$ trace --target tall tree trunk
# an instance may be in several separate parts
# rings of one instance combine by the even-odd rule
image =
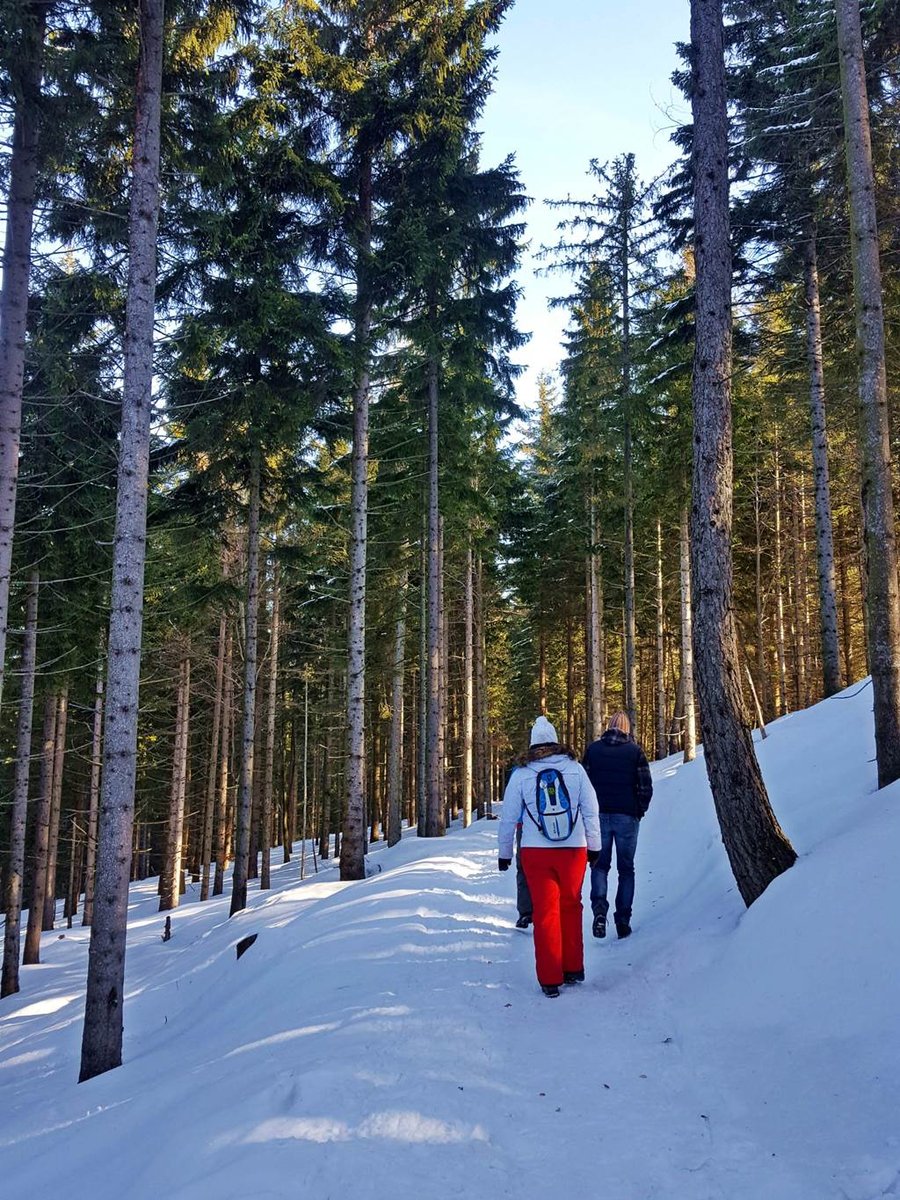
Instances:
[[[182,872],[182,849],[184,833],[184,819],[187,776],[190,681],[191,667],[189,651],[184,652],[180,664],[176,711],[176,724],[166,850],[159,907],[159,911],[167,911],[176,908],[179,903]]]
[[[102,756],[105,637],[101,634],[98,661],[92,729],[91,769],[89,791],[89,801],[86,836],[85,893],[82,925],[88,926],[92,925],[94,901],[96,860]]]
[[[406,643],[406,613],[408,578],[408,570],[405,564],[401,570],[398,588],[398,607],[394,633],[391,717],[388,776],[387,825],[387,841],[389,846],[397,845],[401,837],[401,804],[403,784],[404,702],[405,651]]]
[[[841,684],[832,515],[830,488],[820,300],[817,255],[817,234],[815,220],[811,217],[807,225],[804,247],[804,273],[806,316],[806,350],[810,381],[810,412],[815,501],[816,539],[823,686],[825,698],[840,690]]]
[[[217,792],[217,774],[219,747],[221,732],[224,689],[224,677],[227,634],[227,620],[224,611],[220,616],[218,637],[212,724],[203,815],[203,824],[201,844],[201,879],[200,902],[205,901],[209,898],[212,869],[212,845]]]
[[[592,491],[590,506],[591,538],[590,567],[591,621],[590,629],[591,645],[590,661],[591,667],[592,739],[600,737],[606,712],[606,673],[604,631],[604,603],[602,582],[599,515],[595,496]]]
[[[50,822],[48,840],[47,875],[42,930],[52,931],[55,925],[56,907],[57,873],[62,805],[62,786],[68,719],[68,684],[61,691],[58,702],[54,754],[51,800]]]
[[[696,755],[696,742],[697,738],[695,700],[691,584],[690,536],[688,507],[682,509],[680,523],[680,575],[681,631],[682,699],[683,725],[683,749],[685,762],[693,761]]]
[[[631,422],[626,418],[624,471],[625,491],[625,548],[624,661],[625,708],[633,729],[637,729],[637,682],[634,548],[634,514]]]
[[[624,662],[625,707],[633,730],[637,729],[636,619],[635,600],[633,460],[633,434],[631,404],[632,392],[630,263],[632,234],[630,225],[632,196],[629,187],[629,194],[624,205],[621,251],[622,296],[622,396],[624,411],[624,448],[623,471],[625,528],[624,533],[624,605],[625,609],[624,632],[625,643]]]
[[[303,743],[302,770],[302,802],[301,825],[301,879],[304,878],[308,818],[309,788],[309,669],[305,667],[303,676],[304,684]],[[294,773],[290,799],[292,810],[296,811],[297,800],[296,791],[296,773]],[[312,851],[315,865],[315,844],[313,838]]]
[[[770,712],[770,698],[769,675],[767,670],[764,619],[764,600],[762,576],[762,534],[761,515],[762,501],[759,480],[758,457],[754,475],[754,522],[755,538],[754,553],[755,587],[756,643],[757,671],[763,695],[763,705]]]
[[[260,824],[261,834],[260,842],[262,855],[260,887],[263,891],[271,887],[271,853],[275,744],[278,692],[278,662],[280,646],[280,580],[279,565],[276,561],[273,569],[269,683],[266,737],[266,756]]]
[[[372,247],[373,191],[373,165],[371,153],[364,151],[361,157],[357,214],[357,290],[354,339],[356,359],[356,372],[353,402],[353,436],[351,466],[351,524],[349,625],[348,632],[346,802],[340,860],[340,877],[343,881],[365,878],[365,680],[366,590],[369,432],[370,344],[373,309],[370,283]]]
[[[463,700],[462,727],[462,800],[463,826],[467,827],[472,823],[473,809],[473,733],[474,711],[474,566],[472,546],[468,545],[466,554],[464,594]]]
[[[428,366],[428,607],[426,670],[428,681],[428,698],[426,732],[426,750],[427,776],[424,837],[440,836],[444,833],[441,786],[441,700],[440,687],[441,663],[440,559],[439,466],[438,455],[438,365],[435,355],[430,355]]]
[[[567,616],[566,624],[566,744],[572,746],[576,740],[575,721],[575,666],[574,637],[573,620]]]
[[[490,769],[488,746],[488,730],[489,724],[486,667],[486,647],[483,580],[483,567],[481,555],[477,554],[475,563],[473,595],[474,619],[475,720],[474,725],[474,781],[477,818],[484,818],[490,810],[488,781]]]
[[[873,682],[875,737],[879,788],[900,777],[900,599],[891,472],[891,458],[881,277],[868,101],[858,0],[837,0],[836,8],[853,255],[857,353],[859,360],[859,418],[864,524],[869,665]]]
[[[445,596],[444,518],[440,516],[439,529],[440,538],[439,551],[439,569],[438,580],[440,652],[439,701],[439,744],[440,794],[442,801],[440,812],[441,824],[441,832],[443,833],[450,818],[450,792],[448,784],[449,706],[449,624]]]
[[[546,633],[543,627],[538,632],[538,710],[540,715],[546,716],[548,709],[548,688],[546,642]]]
[[[656,641],[656,680],[657,684],[656,711],[656,758],[664,758],[667,754],[667,731],[666,714],[667,700],[665,678],[665,620],[661,522],[657,519],[657,618]]]
[[[795,671],[798,709],[804,708],[807,703],[807,681],[806,664],[807,646],[805,612],[804,572],[803,568],[799,488],[795,485],[792,490],[791,516],[792,520],[792,562],[794,590],[795,636]]]
[[[48,3],[44,0],[32,0],[22,6],[23,37],[12,71],[12,88],[17,94],[10,155],[2,281],[0,292],[0,696],[2,700],[18,473],[34,208],[39,161],[38,150],[43,55]]]
[[[247,545],[247,568],[241,761],[236,828],[236,840],[230,909],[230,916],[246,908],[252,819],[256,722],[258,630],[259,616],[259,546],[261,453],[255,448],[251,457]]]
[[[847,566],[847,560],[850,552],[839,524],[838,531],[838,540],[840,545],[839,562],[843,639],[845,686],[852,684],[854,680],[852,627],[851,604]]]
[[[71,819],[71,843],[69,863],[69,875],[64,915],[67,921],[67,928],[72,928],[74,918],[77,914],[81,875],[84,840],[83,836],[84,796],[79,794]]]
[[[227,865],[228,849],[228,820],[229,764],[231,747],[234,693],[233,667],[233,630],[227,625],[223,679],[223,707],[221,727],[221,737],[216,788],[215,851],[216,870],[213,885],[213,896],[222,895],[224,890],[224,873]]]
[[[33,707],[35,681],[39,572],[36,567],[30,574],[26,602],[24,637],[21,662],[21,687],[18,716],[15,772],[10,827],[8,868],[5,883],[5,922],[2,973],[0,977],[0,998],[19,992],[19,968],[20,928],[23,892],[26,828],[31,758]]]
[[[417,836],[425,836],[425,819],[428,789],[428,705],[429,695],[428,638],[428,505],[426,495],[423,510],[423,526],[420,544],[419,625],[419,685],[417,703]]]
[[[774,464],[775,514],[774,547],[775,598],[776,602],[776,645],[778,669],[779,697],[779,714],[784,715],[791,710],[788,701],[786,647],[783,584],[782,525],[782,497],[780,459],[780,450],[776,445]]]
[[[594,697],[595,691],[594,665],[595,660],[592,632],[594,628],[594,592],[592,584],[592,561],[590,551],[585,558],[584,618],[585,690],[584,735],[586,744],[593,742],[598,733],[594,723],[595,705]]]
[[[40,961],[40,948],[47,880],[47,867],[52,799],[57,711],[57,696],[51,693],[44,700],[39,799],[35,821],[32,883],[23,960],[23,965],[37,965]]]
[[[694,126],[693,167],[695,207],[696,331],[693,383],[694,453],[692,528],[694,648],[704,742],[704,756],[723,839],[740,893],[750,905],[796,857],[772,812],[743,713],[738,650],[732,596],[732,506],[733,462],[731,408],[732,274],[729,220],[727,111],[723,41],[722,0],[691,0],[692,102]]]
[[[124,976],[128,893],[133,825],[146,533],[156,271],[156,245],[159,205],[159,155],[164,16],[164,0],[140,0],[140,55],[136,93],[136,122],[129,221],[129,266],[124,347],[124,386],[114,542],[100,827],[80,1074],[81,1082],[121,1064]]]

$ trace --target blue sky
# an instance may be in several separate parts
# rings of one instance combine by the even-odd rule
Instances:
[[[674,43],[689,39],[689,0],[516,0],[500,31],[496,86],[483,116],[483,162],[490,165],[513,153],[532,203],[526,215],[530,245],[519,278],[525,294],[519,308],[519,323],[533,338],[517,357],[527,368],[518,381],[518,401],[525,407],[534,403],[537,373],[556,370],[560,357],[559,340],[566,321],[565,312],[548,310],[547,297],[567,291],[563,277],[535,277],[531,253],[555,239],[556,214],[543,205],[544,199],[590,195],[591,182],[586,173],[591,157],[604,161],[633,150],[643,179],[654,178],[675,156],[668,129],[684,116],[684,103],[669,81],[677,62]]]

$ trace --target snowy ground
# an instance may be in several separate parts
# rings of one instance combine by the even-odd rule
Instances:
[[[599,1196],[614,1200],[864,1200],[900,1195],[900,871],[900,784],[875,797],[870,690],[865,687],[776,723],[760,751],[774,807],[802,857],[747,913],[734,890],[717,833],[702,762],[684,767],[675,759],[656,765],[657,794],[641,834],[633,938],[587,943],[587,983],[548,1002],[534,981],[531,936],[514,930],[514,878],[496,873],[496,823],[372,853],[384,870],[364,882],[341,886],[331,868],[301,883],[297,861],[275,870],[273,891],[253,894],[249,910],[229,922],[226,898],[201,906],[189,897],[173,918],[174,938],[163,945],[154,883],[135,886],[129,935],[124,1067],[77,1086],[87,934],[80,928],[43,935],[42,966],[23,971],[23,991],[0,1006],[0,1195],[74,1200],[293,1199],[423,1200]],[[233,944],[250,931],[260,939],[238,963]]]

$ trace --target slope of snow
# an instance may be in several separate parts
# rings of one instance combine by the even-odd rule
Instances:
[[[249,910],[229,922],[226,897],[200,906],[190,892],[173,918],[173,939],[164,944],[153,881],[133,888],[127,969],[125,1066],[77,1086],[87,933],[80,928],[44,935],[41,967],[23,970],[23,991],[0,1006],[0,1175],[2,1194],[92,1200],[317,1196],[379,1200],[600,1195],[616,1200],[865,1200],[900,1195],[900,883],[895,861],[900,840],[900,784],[875,795],[870,690],[864,687],[774,724],[759,752],[775,808],[801,859],[747,912],[736,894],[718,834],[702,761],[684,766],[675,758],[656,765],[657,793],[641,834],[633,938],[586,943],[588,982],[549,1002],[536,990],[530,936],[514,931],[514,878],[496,873],[496,824],[485,822],[432,843],[411,838],[371,856],[384,870],[363,882],[341,885],[331,865],[301,883],[297,861],[274,870],[272,892],[252,894]],[[259,940],[238,963],[233,945],[251,931]]]

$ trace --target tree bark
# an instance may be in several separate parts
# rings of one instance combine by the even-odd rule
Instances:
[[[146,531],[156,275],[156,244],[159,207],[159,157],[164,15],[164,0],[140,0],[140,55],[136,93],[136,121],[129,222],[129,266],[124,347],[124,389],[114,541],[103,766],[94,919],[92,923],[80,1078],[81,1082],[121,1064],[124,970],[134,805]]]
[[[3,960],[0,978],[0,998],[19,992],[19,966],[20,934],[25,858],[26,827],[30,774],[34,691],[35,682],[39,572],[35,567],[30,576],[26,600],[25,625],[21,664],[21,687],[18,716],[15,772],[11,815],[8,865],[5,883],[5,919]]]
[[[350,593],[348,640],[346,802],[340,860],[340,876],[343,881],[365,878],[365,680],[366,590],[369,432],[370,343],[373,309],[370,285],[373,207],[373,165],[371,152],[364,152],[361,157],[357,214],[356,251],[357,287],[355,329],[356,376],[353,403],[353,436],[351,466],[351,514]]]
[[[236,840],[230,909],[230,917],[246,907],[252,820],[256,718],[258,631],[259,613],[259,548],[261,452],[254,448],[251,459],[249,493],[247,550],[247,579],[246,594],[241,766],[236,826]]]
[[[37,965],[40,961],[40,947],[47,882],[47,866],[52,798],[57,710],[57,698],[55,694],[49,694],[44,702],[40,780],[40,793],[35,822],[32,883],[23,960],[23,965]]]
[[[680,522],[680,579],[681,625],[682,695],[683,727],[683,750],[685,762],[693,761],[696,756],[696,745],[697,741],[694,674],[693,637],[689,513],[686,505],[682,510]]]
[[[632,729],[637,729],[637,686],[634,545],[634,510],[632,454],[632,433],[630,420],[626,419],[625,434],[624,478],[625,488],[625,553],[624,660],[625,708],[631,722]]]
[[[89,802],[86,835],[85,892],[82,924],[89,927],[92,923],[94,901],[96,857],[98,829],[102,755],[105,638],[101,635],[95,693],[92,732],[91,770],[89,790]]]
[[[420,542],[419,625],[419,684],[417,700],[417,727],[418,731],[417,746],[417,836],[425,836],[425,818],[428,788],[428,711],[429,689],[428,650],[428,504],[426,495],[423,510],[423,524]]]
[[[475,680],[475,698],[476,702],[474,759],[477,812],[479,819],[491,814],[491,763],[489,739],[489,706],[486,653],[486,631],[483,568],[482,556],[478,554],[475,561],[474,588]]]
[[[656,640],[656,677],[657,687],[656,710],[656,757],[660,759],[667,756],[667,727],[666,716],[667,700],[665,680],[665,620],[661,522],[657,519],[657,617]]]
[[[837,0],[836,8],[853,256],[857,351],[859,363],[859,427],[864,526],[869,667],[873,682],[875,737],[879,788],[900,777],[900,598],[891,471],[891,459],[881,274],[868,101],[858,0]]]
[[[279,565],[276,561],[273,570],[269,681],[266,739],[266,755],[260,826],[261,867],[260,888],[266,890],[271,888],[271,855],[274,770],[278,691],[278,661],[280,649],[280,578]]]
[[[732,275],[729,219],[728,138],[723,39],[722,0],[691,0],[691,40],[696,279],[696,333],[693,381],[694,458],[692,524],[692,558],[694,617],[694,650],[704,741],[704,756],[721,831],[740,894],[749,906],[796,857],[773,815],[743,713],[739,660],[732,596],[732,515],[733,461],[731,407]]]
[[[10,155],[2,281],[0,292],[0,696],[2,700],[20,449],[22,404],[34,212],[39,160],[40,105],[47,6],[46,0],[33,0],[23,6],[21,53],[13,69],[12,85],[17,94]]]
[[[778,668],[779,698],[779,714],[784,715],[790,711],[788,700],[786,647],[783,584],[782,519],[782,498],[780,459],[780,450],[776,445],[774,466],[775,513],[774,550],[775,595],[776,603],[776,645]]]
[[[816,538],[821,647],[824,697],[828,697],[841,689],[832,510],[830,490],[821,314],[817,254],[817,232],[814,218],[810,217],[804,241],[804,271],[806,322],[806,350],[810,381],[810,415],[815,502]]]
[[[223,682],[224,689],[216,799],[215,838],[216,850],[215,855],[216,869],[213,884],[213,896],[222,895],[224,890],[224,874],[227,865],[228,849],[228,820],[229,764],[231,748],[234,694],[233,677],[233,630],[227,626]]]
[[[606,671],[604,633],[604,603],[602,582],[599,515],[595,496],[592,491],[590,506],[591,538],[590,569],[591,621],[590,627],[591,649],[590,655],[591,673],[592,740],[601,736],[606,710]]]
[[[449,716],[449,624],[445,598],[444,517],[439,518],[439,561],[438,584],[440,651],[439,656],[439,726],[438,756],[440,776],[440,796],[442,801],[440,809],[440,828],[443,835],[450,818],[450,794],[448,774]]]
[[[765,639],[764,600],[762,577],[762,534],[761,517],[762,501],[759,480],[758,447],[754,475],[754,531],[755,535],[754,552],[756,639],[756,655],[757,671],[760,683],[764,708],[770,712],[771,694],[769,684]]]
[[[839,524],[838,529],[838,539],[840,547],[839,558],[839,568],[841,599],[843,636],[844,670],[845,674],[844,685],[848,686],[854,682],[851,603],[847,565],[847,559],[851,552],[846,544],[846,540]]]
[[[406,612],[408,577],[408,570],[404,564],[401,570],[398,586],[398,608],[395,625],[393,656],[393,667],[388,777],[387,822],[387,841],[389,846],[397,845],[401,838],[401,814],[404,726],[404,687],[406,632]]]
[[[212,725],[203,816],[203,824],[201,844],[201,880],[200,901],[206,901],[209,897],[212,872],[212,845],[217,792],[217,774],[219,745],[221,733],[224,687],[225,654],[227,635],[227,618],[222,612],[219,622]]]
[[[189,707],[191,663],[188,650],[184,652],[180,664],[176,711],[176,723],[166,851],[159,907],[159,911],[168,911],[179,906],[182,871],[182,854],[184,831],[184,815],[187,779]]]
[[[805,591],[804,582],[805,574],[803,569],[799,490],[795,485],[792,490],[791,505],[792,529],[792,562],[794,589],[795,665],[795,675],[798,710],[804,708],[808,702],[806,665],[807,645],[805,611]]]
[[[55,737],[49,833],[48,837],[47,876],[42,927],[43,931],[52,931],[55,925],[57,872],[62,804],[62,784],[68,721],[68,685],[65,685],[59,696]]]
[[[632,394],[630,261],[631,257],[631,208],[633,194],[630,185],[623,209],[623,221],[621,255],[622,289],[622,396],[624,411],[624,446],[623,469],[624,501],[624,583],[625,599],[624,638],[624,673],[625,707],[633,730],[637,729],[636,618],[635,599],[633,455],[633,435],[631,405]]]
[[[426,731],[426,757],[427,769],[424,837],[440,836],[444,833],[441,786],[441,700],[440,687],[441,665],[440,552],[439,473],[438,448],[438,363],[433,354],[429,359],[427,384],[428,402],[428,608],[426,669],[428,682],[428,697]]]
[[[462,742],[462,780],[461,784],[462,798],[463,827],[467,827],[472,823],[473,811],[473,734],[474,712],[474,565],[472,548],[470,544],[466,551],[464,593],[463,699]]]

